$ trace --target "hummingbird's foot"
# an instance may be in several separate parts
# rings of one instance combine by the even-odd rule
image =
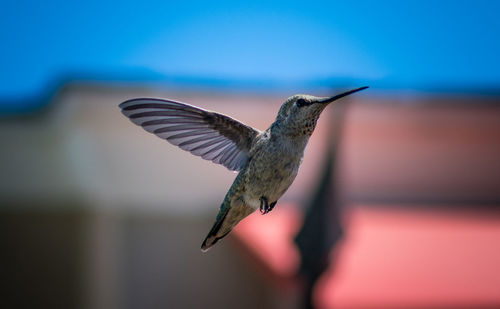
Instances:
[[[268,200],[266,197],[262,196],[260,199],[260,211],[262,215],[266,214],[272,210],[276,204],[277,203],[276,201],[272,203],[268,204]]]

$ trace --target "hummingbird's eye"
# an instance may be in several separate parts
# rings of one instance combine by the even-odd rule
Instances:
[[[308,104],[307,103],[305,99],[301,98],[299,98],[296,102],[297,107],[299,107],[299,108],[304,106]]]

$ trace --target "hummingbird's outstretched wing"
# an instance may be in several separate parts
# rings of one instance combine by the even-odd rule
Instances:
[[[181,148],[205,159],[223,165],[231,170],[238,171],[244,167],[248,160],[248,154],[253,140],[260,132],[251,127],[247,126],[236,120],[224,115],[209,111],[183,103],[165,99],[147,98],[139,98],[125,101],[119,105],[123,114],[136,124],[141,126],[147,131]]]

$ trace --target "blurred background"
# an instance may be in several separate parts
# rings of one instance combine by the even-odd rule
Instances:
[[[0,231],[2,308],[302,308],[311,305],[318,308],[496,308],[500,306],[500,34],[499,1],[273,1],[242,3],[231,1],[8,1],[0,3],[3,14],[0,20]],[[251,214],[233,233],[204,255],[199,248],[235,175],[221,166],[194,157],[135,126],[119,112],[118,104],[133,97],[167,97],[223,113],[264,131],[272,122],[282,102],[296,92],[324,96],[367,84],[370,88],[327,108],[310,142],[297,178],[271,214]],[[305,261],[323,265],[314,280],[303,280],[312,272]]]

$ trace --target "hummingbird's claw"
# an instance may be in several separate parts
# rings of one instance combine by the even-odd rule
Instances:
[[[276,201],[269,204],[268,201],[269,200],[265,197],[263,195],[260,199],[260,211],[262,215],[269,213],[274,207],[275,206],[277,202]]]
[[[272,211],[274,208],[277,202],[277,201],[274,202],[269,205],[270,206],[268,212]]]
[[[269,206],[268,201],[266,197],[262,196],[260,199],[260,211],[262,215],[266,214],[268,212]]]

